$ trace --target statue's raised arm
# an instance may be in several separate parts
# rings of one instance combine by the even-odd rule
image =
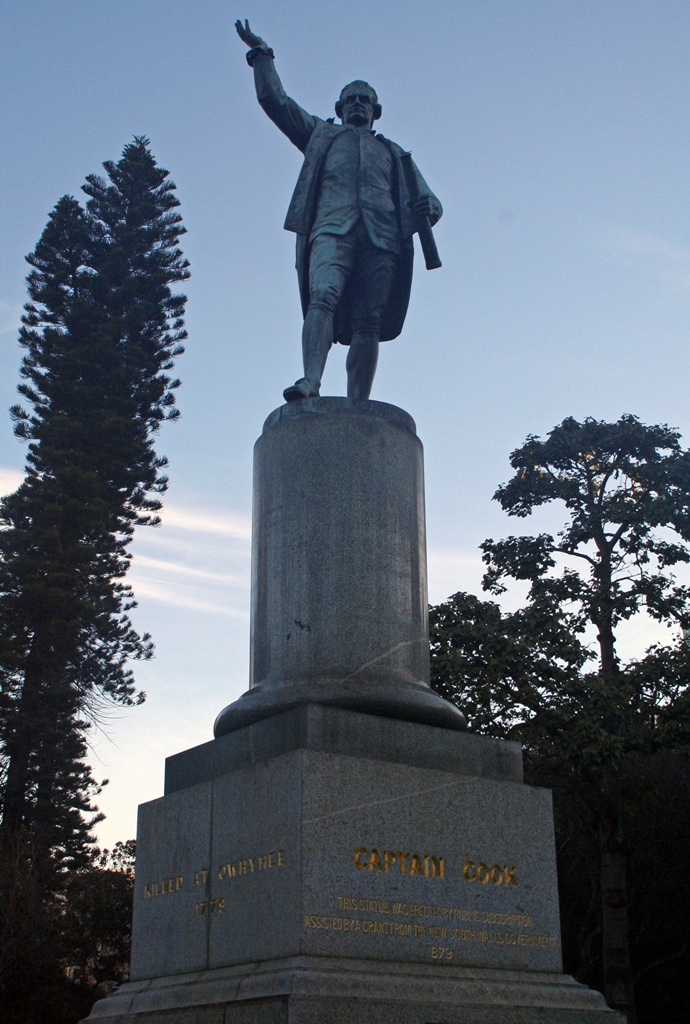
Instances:
[[[270,118],[303,153],[317,124],[318,119],[309,114],[286,94],[275,68],[273,51],[263,39],[251,31],[248,20],[243,23],[239,20],[234,24],[239,37],[250,48],[246,56],[249,64],[253,69],[256,92],[259,103]]]
[[[410,294],[413,251],[412,238],[424,216],[432,226],[442,215],[442,207],[411,160],[404,167],[405,150],[372,129],[382,112],[375,90],[365,81],[355,80],[342,90],[334,108],[340,124],[310,114],[286,94],[274,65],[273,49],[239,19],[235,26],[240,39],[248,46],[247,61],[253,70],[257,98],[264,111],[304,154],[304,162],[286,217],[285,228],[297,234],[297,267],[304,318],[302,341],[304,376],[283,392],[287,401],[318,397],[322,375],[331,345],[336,341],[350,346],[347,360],[348,398],[369,399],[378,358],[379,342],[395,338],[402,329]]]

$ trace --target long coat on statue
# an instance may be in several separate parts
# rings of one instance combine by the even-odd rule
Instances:
[[[304,162],[288,210],[284,228],[297,234],[296,261],[303,315],[309,306],[309,240],[318,205],[320,173],[328,150],[339,133],[348,129],[344,126],[308,113],[286,94],[274,66],[272,54],[258,48],[247,55],[254,71],[255,85],[259,103],[270,118],[304,155]],[[400,335],[408,307],[413,269],[413,248],[412,237],[416,228],[412,204],[400,161],[403,149],[377,133],[376,138],[388,148],[394,159],[395,181],[393,197],[398,215],[402,247],[398,257],[396,277],[381,322],[381,341],[390,340]],[[348,293],[347,288],[336,314],[335,336],[342,344],[349,344],[351,339]],[[420,196],[430,196],[437,208],[437,220],[443,208],[413,163]]]

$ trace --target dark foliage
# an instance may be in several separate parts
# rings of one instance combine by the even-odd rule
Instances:
[[[106,704],[132,705],[141,701],[129,663],[152,656],[151,637],[136,632],[128,615],[135,603],[125,579],[130,557],[127,548],[136,525],[156,525],[161,495],[166,491],[165,459],[156,455],[153,436],[163,421],[177,418],[174,393],[179,383],[169,372],[182,349],[184,296],[172,293],[171,285],[188,277],[188,265],[176,244],[183,230],[172,183],[153,158],[145,138],[135,138],[118,161],[105,163],[106,177],[88,176],[86,209],[68,195],[58,202],[29,261],[29,297],[20,334],[24,354],[19,391],[28,406],[11,409],[17,435],[28,442],[26,477],[19,489],[0,503],[0,897],[22,890],[26,909],[6,910],[0,930],[0,994],[11,1020],[47,1022],[45,1006],[39,1013],[32,977],[64,974],[64,950],[54,934],[69,882],[93,865],[97,786],[86,763],[88,731]],[[56,996],[51,1019],[60,1020]]]
[[[484,542],[485,588],[500,595],[508,578],[530,582],[526,607],[505,615],[496,604],[460,593],[431,611],[432,684],[467,713],[471,729],[520,740],[525,747],[527,779],[554,789],[565,955],[568,970],[605,991],[609,1002],[635,1018],[633,987],[641,1022],[685,1020],[690,994],[682,970],[687,966],[690,935],[685,896],[670,902],[669,871],[678,879],[687,859],[689,823],[690,652],[681,632],[690,623],[690,590],[675,579],[672,568],[690,561],[690,455],[680,448],[678,433],[664,426],[648,427],[629,415],[614,424],[567,419],[542,442],[533,436],[510,457],[516,475],[495,495],[509,514],[524,517],[542,503],[561,499],[568,510],[568,522],[557,538],[547,534]],[[622,665],[616,649],[616,627],[642,609],[661,622],[676,627],[677,640],[650,648],[642,659]],[[596,628],[596,650],[587,645],[587,628]]]
[[[97,857],[96,862],[82,871],[70,874],[65,892],[64,943],[75,974],[74,982],[89,989],[92,997],[97,997],[113,984],[127,980],[131,942],[135,842],[131,840],[125,843],[117,843],[113,851],[105,851]]]

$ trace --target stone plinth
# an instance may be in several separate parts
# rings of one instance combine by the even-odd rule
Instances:
[[[446,958],[456,965],[559,971],[560,943],[550,793],[522,785],[519,746],[389,719],[384,732],[375,717],[312,705],[273,718],[171,759],[164,797],[140,807],[131,979],[300,955],[317,955],[433,964],[432,947],[448,943]],[[185,767],[197,766],[193,784],[182,785]],[[272,750],[265,734],[281,740]],[[415,744],[421,755],[406,763]]]
[[[121,1024],[251,1024],[279,1021],[289,1024],[373,1024],[389,1016],[405,1024],[567,1024],[620,1020],[596,994],[562,976],[556,875],[550,793],[522,784],[520,746],[458,732],[308,704],[167,759],[165,796],[140,807],[131,981],[94,1008],[91,1020],[114,1018]]]
[[[284,407],[269,417],[256,447],[252,571],[251,689],[217,717],[214,740],[167,759],[165,796],[139,807],[131,981],[94,1007],[90,1020],[119,1024],[440,1024],[622,1024],[600,996],[561,974],[560,932],[551,800],[548,791],[524,786],[519,745],[466,734],[462,713],[429,689],[429,672],[422,450],[409,415],[381,403],[317,398]]]
[[[314,702],[452,728],[464,728],[462,713],[430,690],[423,468],[423,452],[411,416],[385,403],[334,398],[304,400],[281,407],[268,418],[255,448],[253,516],[250,691],[220,713],[214,729],[216,737],[293,706]]]

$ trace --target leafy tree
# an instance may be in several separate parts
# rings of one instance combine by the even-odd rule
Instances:
[[[532,603],[526,608],[505,615],[497,604],[460,591],[443,603],[430,609],[430,632],[433,686],[445,698],[463,707],[471,731],[525,741],[526,724],[538,721],[543,725],[548,714],[553,720],[551,727],[557,729],[560,723],[562,695],[567,689],[578,687],[581,669],[590,656],[579,635],[582,627],[558,604]]]
[[[19,390],[30,409],[17,405],[11,410],[17,436],[29,442],[24,483],[0,503],[0,859],[0,887],[20,889],[29,877],[36,899],[25,930],[32,941],[16,941],[19,925],[6,915],[0,935],[0,995],[21,1021],[35,1012],[21,1002],[33,993],[32,975],[45,977],[46,967],[33,947],[42,941],[55,960],[53,944],[48,941],[69,872],[85,869],[95,856],[91,829],[99,818],[92,799],[99,793],[86,762],[88,731],[104,701],[127,706],[140,702],[129,663],[152,656],[151,637],[137,634],[128,615],[135,603],[125,577],[131,560],[127,548],[136,525],[155,525],[167,483],[165,458],[155,455],[154,436],[163,421],[178,418],[174,392],[180,382],[168,374],[182,350],[184,299],[170,288],[190,275],[177,243],[183,229],[169,173],[158,167],[145,138],[134,138],[117,162],[105,163],[106,179],[91,174],[83,190],[90,196],[85,209],[69,195],[58,202],[35,249],[30,256],[29,295],[19,339],[24,351]]]
[[[105,850],[87,868],[71,874],[66,891],[65,908],[62,921],[66,954],[72,966],[79,968],[79,981],[89,989],[92,1002],[114,983],[119,983],[127,979],[130,955],[133,899],[135,840],[117,843],[112,851]]]
[[[578,941],[582,962],[587,962],[595,931],[602,929],[603,988],[609,1003],[634,1017],[633,980],[629,951],[628,863],[633,824],[641,804],[631,780],[664,749],[687,754],[690,723],[690,664],[684,641],[653,646],[641,660],[622,666],[616,651],[616,627],[642,610],[661,622],[685,629],[690,623],[690,589],[674,578],[674,567],[690,562],[690,453],[681,450],[678,433],[665,426],[645,426],[631,415],[612,423],[567,419],[542,441],[532,435],[510,458],[516,475],[494,495],[509,515],[525,517],[542,504],[562,500],[569,518],[559,535],[517,536],[482,544],[487,569],[483,585],[495,595],[505,592],[507,579],[526,580],[530,586],[526,608],[506,616],[494,605],[461,594],[432,612],[432,651],[437,687],[462,704],[480,730],[519,737],[525,743],[533,778],[555,786],[563,798],[555,800],[561,840],[574,820],[577,844],[590,837],[589,863],[598,862],[601,870],[585,907],[580,906],[581,935]],[[596,628],[598,671],[588,667],[587,629]],[[597,914],[592,913],[593,897],[601,900]],[[482,674],[481,661],[489,664],[488,676]]]
[[[564,502],[571,519],[556,539],[547,533],[534,537],[512,537],[496,543],[489,539],[482,546],[488,568],[484,585],[495,595],[504,592],[503,578],[529,580],[535,592],[568,585],[568,599],[578,606],[580,621],[597,626],[601,677],[609,683],[617,679],[619,667],[615,647],[615,627],[643,608],[660,622],[671,620],[690,627],[690,588],[679,585],[669,568],[690,562],[690,453],[681,450],[678,433],[665,426],[645,426],[629,414],[613,424],[586,419],[582,424],[570,417],[549,433],[546,442],[532,436],[510,456],[516,475],[494,495],[509,516],[526,517],[537,507],[556,500]],[[560,555],[584,562],[585,574],[566,568],[556,582],[549,574]]]

